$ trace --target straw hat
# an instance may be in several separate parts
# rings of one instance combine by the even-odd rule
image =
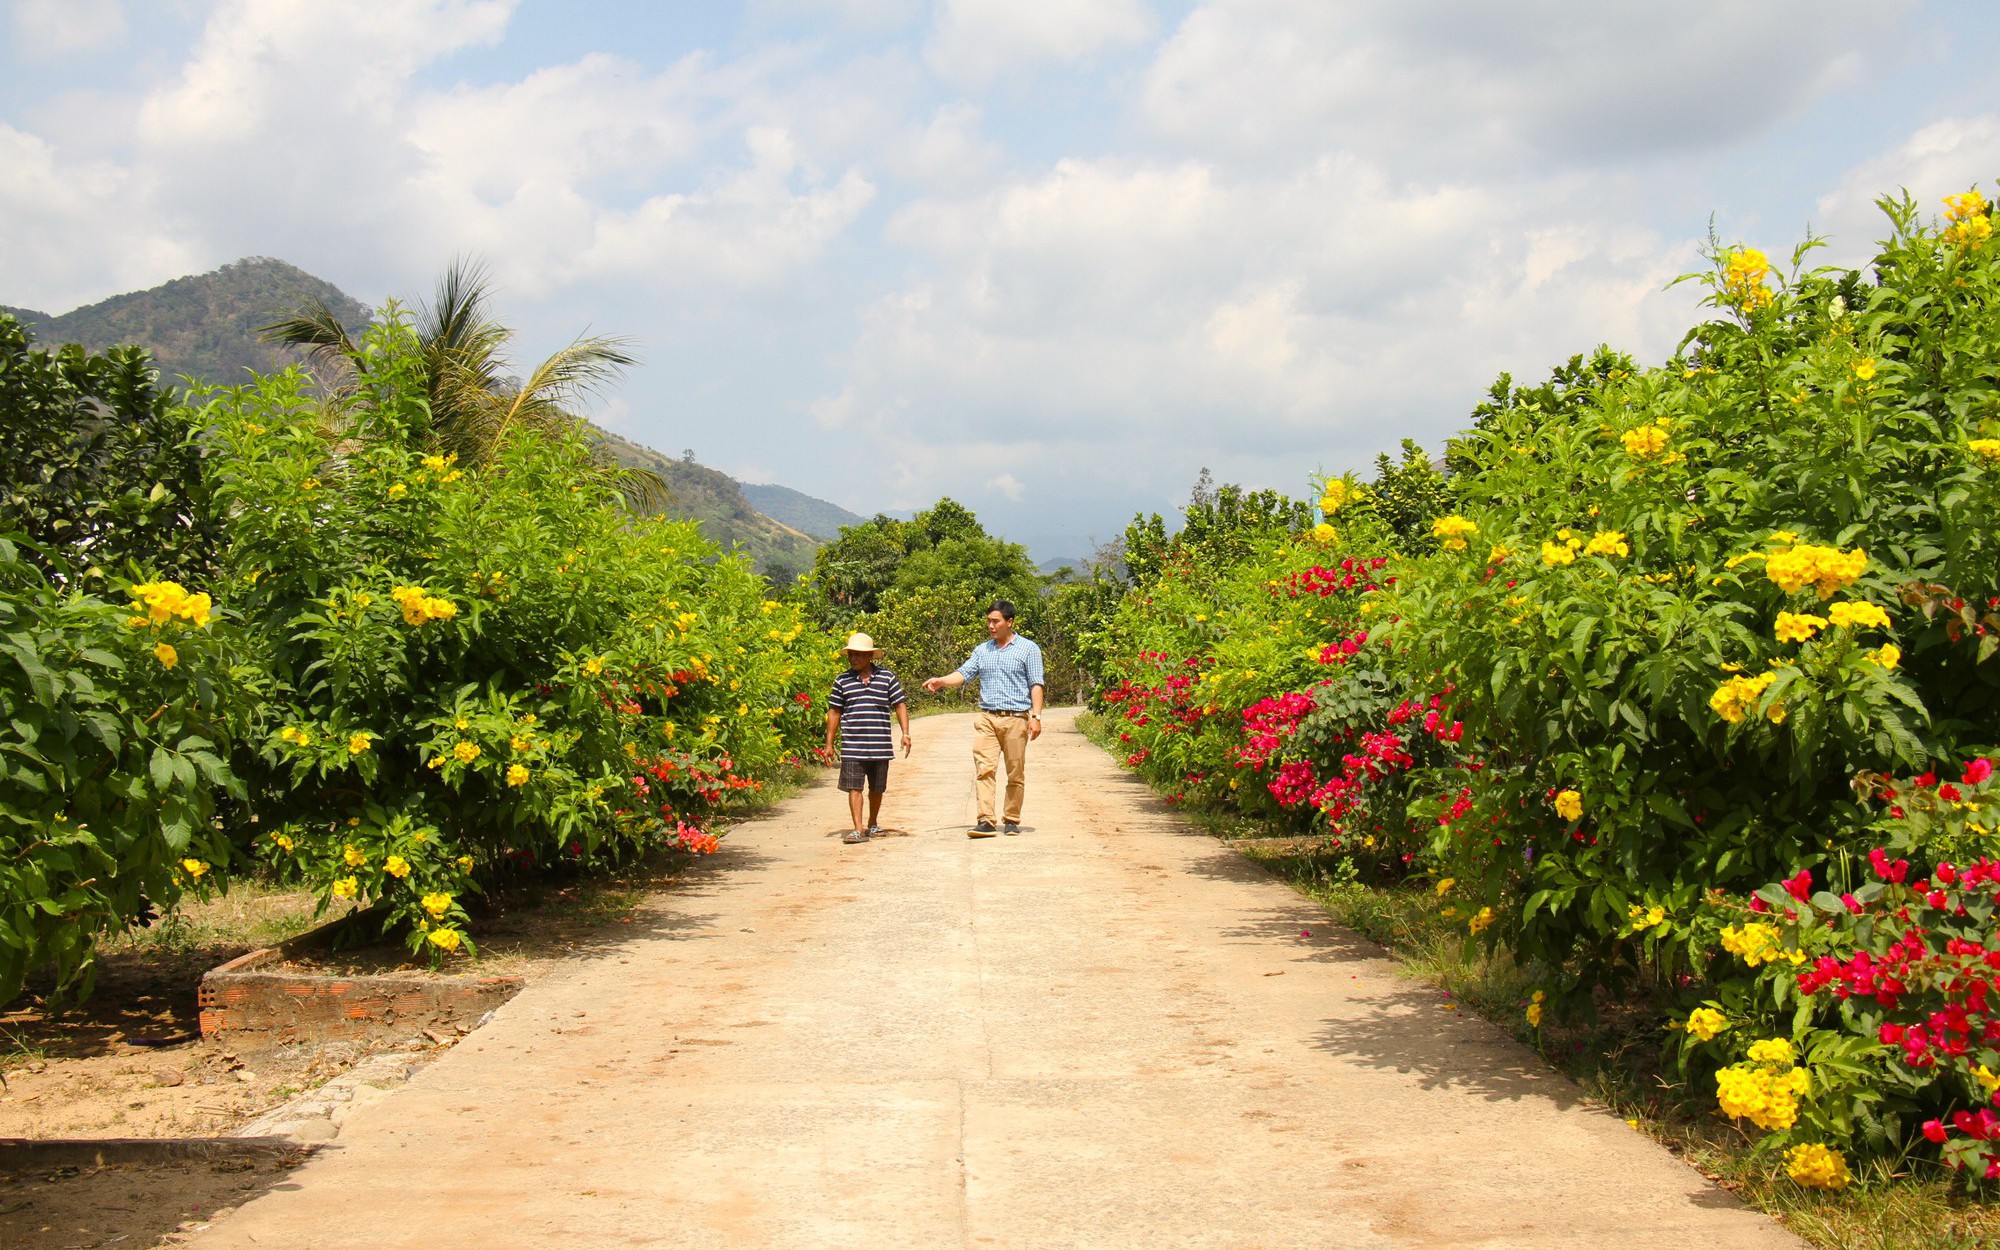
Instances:
[[[872,638],[866,633],[856,632],[851,635],[843,649],[848,652],[865,652],[878,656],[882,654],[882,649],[877,646]]]

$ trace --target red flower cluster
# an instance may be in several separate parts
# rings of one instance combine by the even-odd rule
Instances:
[[[1316,659],[1321,664],[1345,664],[1348,659],[1358,654],[1370,635],[1365,631],[1361,631],[1337,642],[1324,645],[1319,649]]]
[[[1274,594],[1294,599],[1305,596],[1327,597],[1340,592],[1353,591],[1365,592],[1378,589],[1370,574],[1388,564],[1387,558],[1359,558],[1349,557],[1341,560],[1336,568],[1317,566],[1291,575],[1274,583],[1272,589]],[[1387,584],[1393,584],[1394,578],[1387,580]]]
[[[1246,744],[1235,751],[1239,765],[1261,770],[1268,764],[1272,756],[1296,734],[1302,721],[1317,706],[1313,694],[1307,691],[1289,693],[1262,700],[1242,712]]]
[[[1992,912],[2000,893],[2000,861],[1983,858],[1964,867],[1941,863],[1929,877],[1912,879],[1910,863],[1876,847],[1868,858],[1879,885],[1840,897],[1840,907],[1819,921],[1808,874],[1802,872],[1779,884],[1799,909],[1860,946],[1847,956],[1824,955],[1796,975],[1799,991],[1808,996],[1829,992],[1841,1001],[1863,1001],[1886,1017],[1874,1029],[1875,1037],[1912,1073],[1936,1073],[1948,1082],[1940,1089],[1981,1089],[2000,1106],[2000,1087],[1987,1067],[2000,1047],[2000,939]],[[2000,1144],[2000,1122],[1989,1109],[1961,1110],[1925,1123],[1923,1132],[1956,1168],[1979,1168],[1988,1179],[2000,1179]]]

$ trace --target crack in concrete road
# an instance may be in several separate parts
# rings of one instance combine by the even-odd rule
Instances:
[[[849,848],[839,843],[845,804],[824,785],[732,833],[723,851],[679,889],[651,900],[627,945],[530,988],[405,1087],[353,1113],[332,1148],[197,1240],[205,1248],[598,1247],[1114,1248],[1481,1247],[1797,1247],[1801,1244],[1610,1115],[1493,1026],[1444,1009],[1444,999],[1251,864],[1186,825],[1056,714],[1031,750],[1024,835],[969,841],[969,717],[918,720],[918,756],[893,768],[886,821],[923,832]]]

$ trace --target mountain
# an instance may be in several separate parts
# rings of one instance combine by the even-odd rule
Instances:
[[[250,257],[208,273],[175,279],[153,289],[120,295],[59,315],[0,305],[28,327],[39,345],[78,342],[93,350],[131,343],[150,350],[164,377],[227,384],[243,380],[246,370],[269,372],[304,359],[297,350],[260,342],[257,331],[315,297],[326,302],[355,335],[370,323],[371,310],[329,283],[280,260]],[[780,582],[809,569],[821,539],[815,536],[861,520],[829,503],[777,486],[748,488],[782,495],[781,507],[822,530],[766,515],[745,498],[745,488],[727,475],[685,459],[676,459],[599,429],[606,450],[621,464],[648,469],[664,480],[670,494],[667,513],[700,521],[710,537],[726,546],[740,546]]]
[[[811,568],[820,539],[777,520],[753,507],[746,497],[746,488],[728,475],[687,458],[675,459],[597,427],[592,428],[606,450],[621,465],[648,470],[661,477],[669,492],[668,514],[700,521],[709,537],[727,546],[739,545],[752,555],[759,568],[784,581]]]
[[[261,342],[256,332],[311,298],[323,299],[355,333],[370,322],[370,310],[331,284],[282,261],[252,256],[201,275],[178,278],[148,290],[119,295],[58,316],[0,306],[0,311],[12,313],[44,344],[79,343],[96,352],[115,345],[137,344],[150,349],[164,379],[191,377],[198,381],[232,385],[244,380],[246,371],[271,372],[304,358],[297,350]]]
[[[748,502],[759,511],[788,526],[811,535],[825,543],[837,538],[842,528],[863,523],[865,519],[834,504],[782,485],[768,484],[744,484],[741,489]]]

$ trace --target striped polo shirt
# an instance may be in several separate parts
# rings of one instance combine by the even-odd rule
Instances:
[[[982,709],[996,711],[1028,711],[1031,706],[1031,688],[1044,684],[1044,668],[1042,654],[1037,644],[1016,633],[1004,649],[990,639],[980,644],[957,671],[969,681],[977,679],[979,683],[979,704]]]
[[[834,678],[828,708],[840,714],[841,751],[843,758],[853,760],[885,760],[895,758],[891,728],[893,708],[906,702],[905,693],[894,673],[879,664],[872,668],[867,682],[851,667]]]

